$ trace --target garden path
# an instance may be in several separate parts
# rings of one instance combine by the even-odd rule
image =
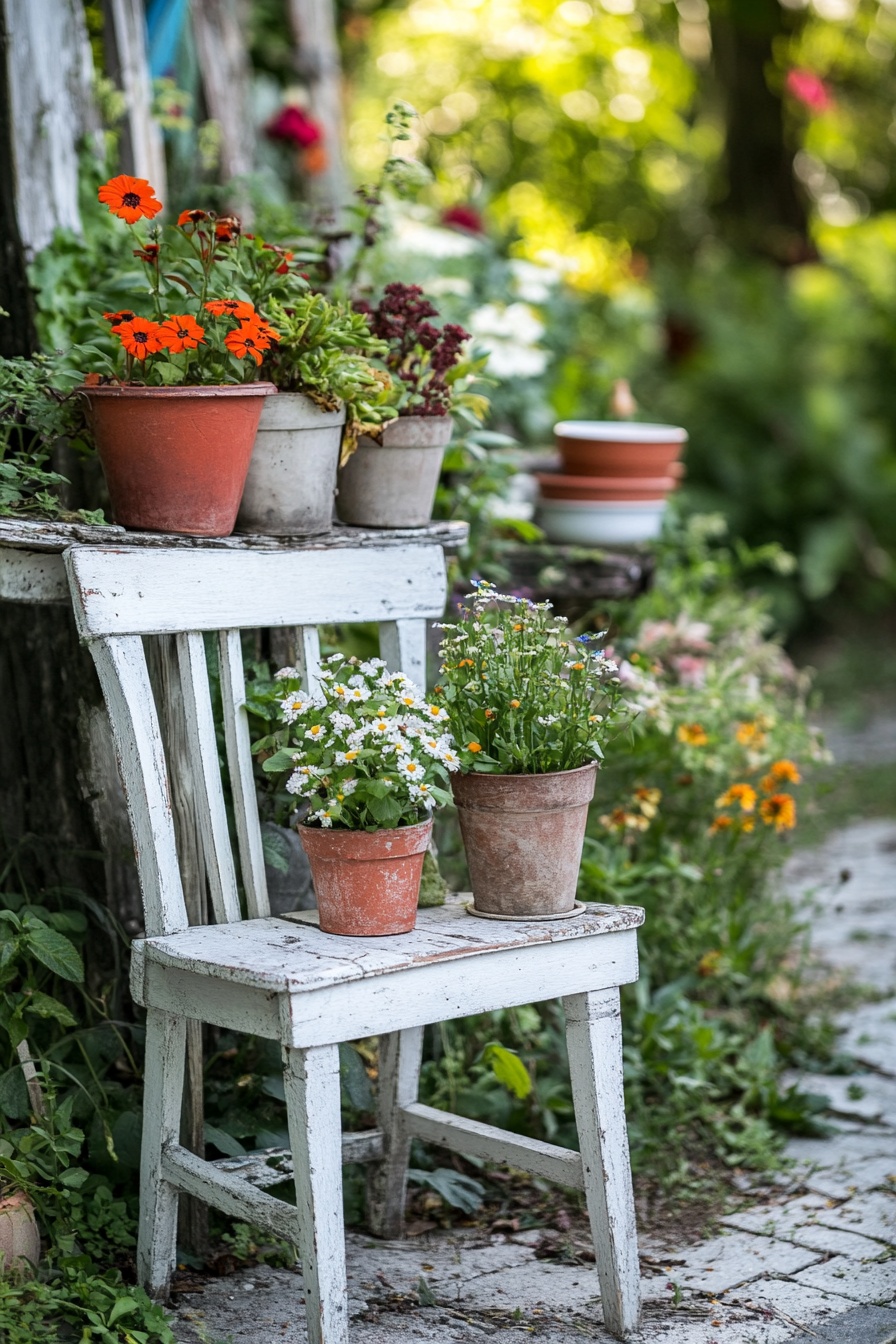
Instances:
[[[645,1320],[636,1344],[813,1344],[893,1344],[896,1339],[896,821],[863,821],[834,832],[817,848],[796,852],[784,872],[784,888],[795,897],[814,891],[813,946],[832,966],[850,971],[877,994],[842,1019],[842,1045],[858,1062],[858,1072],[843,1076],[799,1077],[805,1089],[828,1094],[835,1133],[827,1139],[797,1139],[787,1146],[794,1165],[750,1210],[721,1219],[721,1232],[712,1239],[677,1247],[648,1240],[641,1242]],[[430,1233],[401,1242],[377,1242],[353,1232],[348,1239],[353,1344],[400,1344],[405,1341],[458,1344],[488,1339],[497,1344],[519,1344],[528,1337],[556,1344],[612,1344],[601,1323],[593,1266],[536,1258],[539,1230],[507,1236],[465,1232]],[[301,1275],[263,1265],[208,1283],[201,1296],[182,1299],[174,1330],[180,1344],[304,1344]]]

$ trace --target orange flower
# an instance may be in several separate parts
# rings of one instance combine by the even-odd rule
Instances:
[[[143,248],[134,250],[133,255],[147,264],[157,266],[159,262],[160,245],[157,243],[147,243]]]
[[[240,321],[256,318],[255,307],[250,303],[230,298],[212,300],[205,303],[204,308],[215,316],[230,316]]]
[[[773,825],[778,832],[794,828],[796,824],[796,806],[793,797],[788,794],[779,793],[761,801],[759,810],[763,821],[768,825]]]
[[[657,815],[659,804],[662,798],[662,792],[659,788],[639,787],[634,790],[633,796],[644,816],[651,819]]]
[[[293,259],[294,253],[274,244],[266,243],[262,243],[262,250],[268,250],[273,252],[281,259],[280,262],[274,269],[276,274],[286,274],[289,269],[288,263]]]
[[[720,808],[731,807],[739,804],[743,812],[751,813],[755,810],[757,795],[755,790],[749,783],[735,783],[716,802],[716,806]]]
[[[752,833],[755,828],[755,817],[751,815],[743,818],[740,823],[740,829],[745,833]]]
[[[779,783],[788,782],[797,784],[801,782],[801,776],[795,763],[788,759],[782,759],[772,764],[767,775],[761,780],[761,788],[768,793],[774,793]]]
[[[224,343],[228,350],[238,358],[243,359],[251,356],[259,366],[262,362],[264,351],[270,348],[270,341],[258,322],[250,320],[240,322],[239,327],[225,336]]]
[[[482,748],[480,743],[472,741],[467,744],[467,750],[474,754],[480,752]]]
[[[156,198],[154,188],[144,179],[122,174],[111,179],[98,189],[98,200],[107,205],[111,213],[131,224],[144,217],[152,218],[162,210],[162,203]]]
[[[107,312],[103,314],[103,318],[111,323],[113,330],[124,323],[133,320],[137,315],[131,310],[121,310],[117,312]]]
[[[688,745],[699,747],[707,745],[709,738],[704,728],[699,723],[681,724],[676,731],[677,740]]]
[[[327,153],[322,143],[317,143],[302,149],[300,156],[301,164],[305,172],[311,175],[317,175],[325,171],[329,162]]]
[[[135,318],[114,328],[114,334],[118,336],[125,350],[131,355],[140,360],[145,360],[147,356],[156,353],[163,348],[161,327],[156,322],[141,318]]]
[[[514,699],[509,702],[510,708],[516,709],[520,707],[521,702],[517,699]]]
[[[713,821],[709,828],[710,834],[714,834],[729,828],[733,825],[732,817],[725,815],[719,815]]]
[[[233,242],[241,234],[241,222],[236,216],[226,216],[218,219],[215,224],[215,234],[216,242],[222,243]]]
[[[165,320],[160,326],[160,338],[164,347],[172,353],[180,353],[186,350],[195,349],[200,343],[204,343],[204,328],[200,326],[191,315],[174,315]]]
[[[178,227],[186,229],[192,224],[194,230],[202,223],[210,218],[208,211],[198,209],[191,209],[180,212],[177,222]]]
[[[746,746],[760,747],[765,741],[765,734],[758,722],[740,722],[734,735],[739,744]]]

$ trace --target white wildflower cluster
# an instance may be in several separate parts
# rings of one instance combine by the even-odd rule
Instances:
[[[460,767],[445,708],[429,699],[402,673],[389,671],[382,659],[348,660],[336,653],[319,669],[313,693],[302,690],[296,668],[285,668],[276,674],[274,698],[283,726],[256,747],[267,752],[264,770],[285,776],[285,790],[312,803],[309,820],[327,828],[376,829],[412,824],[424,819],[436,807],[448,801],[448,774]]]

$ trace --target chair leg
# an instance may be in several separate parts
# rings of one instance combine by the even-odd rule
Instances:
[[[585,1191],[595,1250],[605,1327],[620,1339],[637,1329],[640,1315],[640,1284],[637,1237],[623,1094],[621,1022],[618,987],[566,997],[562,1001],[566,1016],[572,1090],[584,1173]]]
[[[399,1238],[403,1233],[410,1141],[401,1108],[417,1101],[423,1042],[423,1027],[416,1027],[381,1036],[379,1042],[378,1092],[377,1110],[379,1126],[382,1132],[384,1156],[382,1161],[370,1165],[368,1172],[368,1221],[374,1234],[386,1238]]]
[[[304,1050],[284,1047],[284,1079],[290,1141],[293,1156],[298,1215],[299,1249],[304,1285],[308,1338],[308,1344],[348,1344],[348,1306],[343,1215],[339,1053],[336,1044]]]
[[[152,1298],[163,1299],[167,1297],[176,1259],[178,1192],[161,1174],[161,1160],[164,1147],[179,1142],[184,1079],[186,1019],[150,1007],[147,1012],[137,1265],[138,1279]]]

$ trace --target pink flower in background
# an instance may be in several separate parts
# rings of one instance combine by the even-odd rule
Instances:
[[[693,655],[681,654],[670,659],[671,666],[682,686],[694,688],[700,688],[705,685],[707,660]]]
[[[480,234],[485,232],[485,227],[481,216],[475,208],[466,204],[458,204],[448,208],[442,213],[441,220],[443,225],[464,230],[468,232]]]
[[[786,86],[789,93],[813,112],[824,112],[834,105],[834,100],[827,86],[821,78],[813,72],[805,69],[794,68],[787,73]]]
[[[292,104],[283,107],[265,127],[265,134],[269,139],[283,141],[305,149],[322,142],[323,132],[321,127],[300,108]]]

